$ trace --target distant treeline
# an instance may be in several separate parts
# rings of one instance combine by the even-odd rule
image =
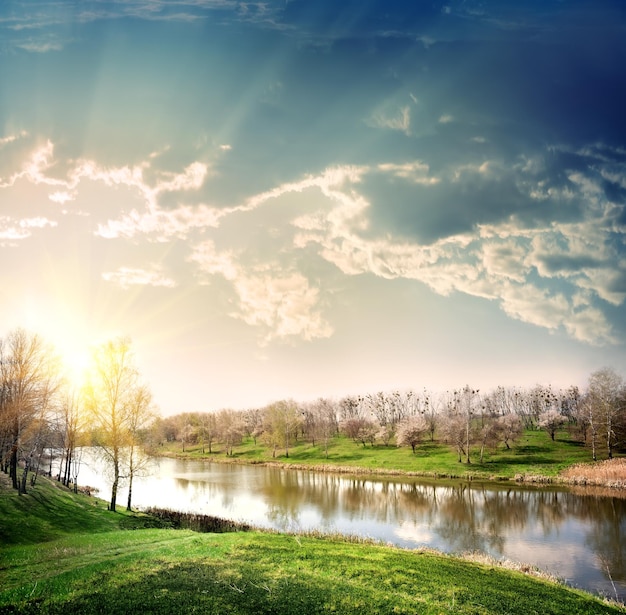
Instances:
[[[439,394],[412,391],[379,392],[360,396],[348,396],[338,400],[322,398],[310,403],[299,403],[293,400],[281,400],[264,407],[239,411],[224,409],[214,412],[187,412],[157,420],[152,427],[150,437],[151,443],[180,442],[184,452],[188,446],[200,447],[203,453],[213,454],[216,445],[228,455],[248,437],[270,448],[274,457],[279,451],[287,457],[294,443],[303,440],[322,447],[328,458],[328,446],[337,435],[342,434],[364,446],[411,446],[414,452],[423,441],[437,439],[455,448],[459,461],[471,462],[471,454],[479,454],[481,462],[485,449],[501,446],[508,448],[527,429],[545,429],[553,440],[558,429],[568,427],[573,437],[588,445],[593,461],[601,457],[612,458],[615,451],[626,446],[626,387],[622,378],[611,368],[603,368],[591,374],[586,391],[574,386],[556,392],[549,386],[538,386],[528,389],[500,387],[485,393],[469,386]]]

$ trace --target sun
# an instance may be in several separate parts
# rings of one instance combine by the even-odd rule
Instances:
[[[70,384],[79,388],[84,384],[91,366],[91,353],[90,348],[72,344],[64,344],[62,345],[56,344],[56,350],[60,358],[61,366],[61,370],[64,377]]]

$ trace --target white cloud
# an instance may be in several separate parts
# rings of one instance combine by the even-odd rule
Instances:
[[[525,280],[529,269],[528,265],[524,264],[528,249],[517,240],[509,240],[501,242],[485,242],[482,247],[482,262],[488,275],[493,276],[501,276],[521,283]]]
[[[409,106],[404,106],[394,110],[383,109],[376,112],[366,120],[366,125],[376,128],[380,128],[403,132],[408,136],[410,134],[411,120],[411,112]]]
[[[67,191],[57,191],[49,194],[49,199],[54,202],[60,204],[64,204],[71,201],[75,200],[75,195]]]
[[[231,284],[237,298],[237,305],[231,316],[242,320],[248,324],[262,329],[265,333],[263,342],[267,343],[274,339],[287,339],[296,337],[306,340],[329,337],[332,333],[332,328],[320,313],[320,289],[311,286],[307,278],[297,271],[282,269],[279,264],[243,265],[240,256],[230,251],[218,252],[211,241],[196,246],[190,258],[203,274],[220,275]]]
[[[7,145],[27,136],[29,134],[25,131],[21,131],[18,133],[9,135],[0,138],[0,147]]]
[[[378,165],[379,170],[409,181],[416,184],[427,185],[434,185],[440,183],[441,179],[433,176],[428,177],[429,171],[429,165],[419,161],[415,161],[402,164],[383,163]]]
[[[225,212],[201,204],[195,207],[183,205],[170,209],[163,209],[156,206],[147,212],[141,212],[134,210],[116,220],[110,220],[105,224],[99,224],[95,234],[106,239],[133,238],[139,234],[147,236],[154,241],[161,242],[167,241],[174,237],[184,239],[194,229],[216,228]]]
[[[164,275],[160,267],[155,265],[151,269],[147,269],[127,267],[120,267],[115,271],[102,273],[102,278],[106,281],[114,283],[124,288],[128,288],[132,286],[149,286],[173,288],[177,285],[174,280]]]
[[[452,115],[448,114],[444,114],[439,117],[438,122],[441,124],[447,124],[451,123],[455,121],[455,119]]]
[[[209,166],[196,161],[179,172],[157,172],[151,166],[154,155],[133,166],[110,167],[88,159],[66,162],[56,160],[53,144],[49,141],[32,151],[24,165],[0,183],[7,190],[22,182],[39,186],[55,204],[81,200],[83,185],[125,189],[131,204],[116,217],[97,221],[95,234],[103,238],[157,241],[186,240],[191,255],[189,259],[205,276],[220,276],[230,284],[235,297],[234,316],[264,332],[264,340],[327,337],[333,330],[321,312],[325,300],[320,285],[313,285],[301,269],[302,258],[316,254],[346,275],[370,274],[384,279],[405,279],[421,282],[442,296],[458,292],[495,301],[512,318],[554,331],[558,329],[586,343],[615,341],[598,300],[617,306],[625,301],[626,263],[619,258],[616,235],[620,211],[606,199],[597,178],[577,170],[562,187],[545,183],[545,164],[537,157],[520,158],[520,164],[506,165],[503,161],[489,160],[474,164],[450,165],[433,174],[425,161],[383,162],[369,166],[336,166],[251,196],[235,206],[223,208],[180,202],[186,192],[201,189],[209,176]],[[466,182],[470,187],[505,181],[547,208],[554,201],[585,208],[577,220],[564,223],[519,220],[513,214],[425,244],[373,228],[367,178],[381,175],[424,187],[423,194],[453,187],[457,195]],[[9,246],[30,236],[32,229],[57,224],[42,216],[0,219],[0,242]],[[174,283],[158,270],[127,267],[103,274],[106,280],[124,285],[145,284],[168,286]],[[242,252],[229,249],[235,229],[242,229],[255,243]],[[272,225],[258,227],[262,207],[272,211]],[[219,250],[206,239],[209,232],[225,246]],[[174,195],[168,208],[160,202],[163,195]]]
[[[0,244],[4,247],[12,247],[18,244],[16,242],[32,237],[32,229],[42,229],[48,227],[56,227],[58,222],[42,217],[25,218],[17,220],[7,216],[2,216],[0,219]]]
[[[29,41],[17,44],[16,47],[32,53],[47,53],[53,51],[61,51],[65,45],[58,41],[43,41],[31,40]]]

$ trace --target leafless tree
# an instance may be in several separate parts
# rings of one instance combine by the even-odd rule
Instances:
[[[326,458],[328,458],[329,452],[329,445],[333,438],[338,433],[338,428],[336,404],[331,400],[327,398],[320,398],[309,405],[309,410],[312,414],[314,418],[314,428],[317,435],[317,439],[320,441],[324,448]]]
[[[26,492],[27,476],[38,453],[45,445],[44,436],[49,433],[48,426],[48,414],[59,383],[58,376],[58,364],[51,347],[45,344],[42,338],[23,329],[16,329],[10,333],[5,340],[0,340],[0,425],[3,429],[4,455],[8,460],[8,467],[13,486],[21,494]],[[18,480],[18,462],[21,458],[23,462],[22,480]]]
[[[624,404],[624,384],[622,378],[611,368],[603,368],[592,373],[589,380],[586,402],[593,437],[597,433],[602,433],[609,459],[613,458],[613,451],[617,440],[616,435],[616,427],[623,418],[626,411]],[[594,437],[593,450],[593,458],[596,459],[595,442]]]

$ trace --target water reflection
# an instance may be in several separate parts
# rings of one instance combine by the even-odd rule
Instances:
[[[162,459],[154,475],[138,480],[134,488],[135,506],[161,506],[223,517],[284,531],[313,529],[372,537],[406,547],[428,546],[447,552],[481,551],[493,556],[536,565],[580,587],[614,597],[613,582],[622,600],[626,598],[626,499],[563,489],[537,489],[469,483],[382,480],[290,470],[260,466],[243,466],[184,460]],[[107,498],[109,487],[100,474],[87,467],[80,474],[81,483],[100,487]]]

